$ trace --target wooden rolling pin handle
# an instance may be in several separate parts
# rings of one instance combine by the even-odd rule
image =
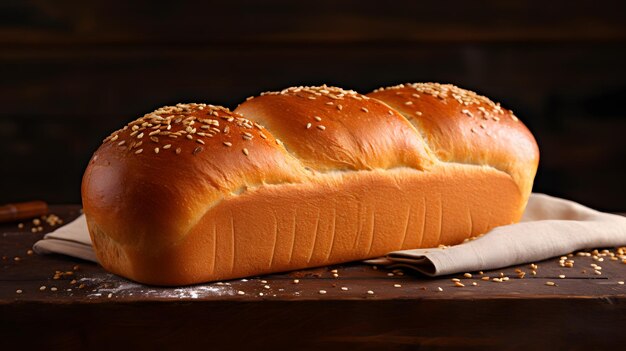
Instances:
[[[0,222],[8,222],[40,216],[46,214],[48,211],[48,206],[46,202],[40,201],[29,201],[31,202],[26,202],[11,204],[0,206]]]

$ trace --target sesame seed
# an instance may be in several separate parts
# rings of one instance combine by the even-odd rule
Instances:
[[[143,132],[142,132],[138,134],[137,137],[139,139],[143,138],[144,134]]]
[[[139,153],[143,152],[143,149],[139,149],[135,151],[135,154],[141,154]]]
[[[237,294],[240,295],[245,295],[245,292],[243,291],[238,291]]]
[[[368,112],[370,111],[365,107],[361,107],[361,109],[362,111],[367,113]]]
[[[266,289],[270,289],[271,288],[270,285],[264,285],[265,290]]]
[[[325,130],[327,128],[323,125],[318,125],[317,128],[321,130]]]
[[[347,291],[350,290],[346,287],[341,287],[341,290],[343,291]]]
[[[336,273],[334,273],[331,275],[335,278],[338,278],[340,276]]]
[[[374,294],[374,291],[370,290],[369,291],[368,289],[367,294],[372,295]]]
[[[226,141],[222,143],[224,144],[224,145],[228,147],[231,147],[232,145],[232,143]]]
[[[117,140],[119,136],[119,135],[116,134],[109,140],[113,141]]]
[[[486,281],[490,280],[490,277],[486,276],[483,276],[481,279],[481,280]]]
[[[452,278],[451,281],[456,282],[460,282],[460,279],[456,278]]]
[[[260,137],[264,139],[267,139],[267,136],[265,134],[261,133],[259,133]]]
[[[401,284],[394,284],[393,286],[396,288],[400,288],[401,286]]]
[[[182,149],[180,148],[178,148],[175,150],[176,154],[180,154],[182,151]]]
[[[206,143],[204,141],[200,139],[196,139],[196,142],[204,145]]]
[[[322,121],[322,118],[318,116],[314,116],[314,119],[319,122],[320,121]]]
[[[203,148],[199,146],[200,147],[196,147],[192,152],[193,155],[195,155],[201,152],[202,150],[203,152]]]
[[[423,113],[419,111],[415,111],[415,114],[418,116],[422,116],[423,114]]]
[[[624,285],[624,281],[618,281],[617,283],[620,285]]]
[[[55,287],[53,287],[49,290],[53,291],[57,291],[58,289]]]
[[[411,105],[414,103],[411,101],[407,101],[403,104],[407,105]]]
[[[323,294],[322,295],[327,293],[326,290],[319,290],[319,294]]]
[[[300,281],[298,279],[294,279],[293,282],[294,284],[298,284]]]
[[[566,276],[562,274],[558,276],[560,279],[564,279],[565,277]]]
[[[312,125],[311,123],[307,123],[306,125],[306,129],[310,129]]]
[[[554,282],[550,281],[549,281],[545,283],[545,285],[550,286],[556,286],[556,284]]]
[[[343,107],[341,107],[343,106],[339,104],[336,106],[339,111],[341,111]]]
[[[455,287],[464,287],[466,286],[462,283],[460,282],[456,282],[454,283]]]
[[[163,149],[167,149],[171,148],[171,144],[167,144],[162,147]]]
[[[42,291],[46,290],[46,286],[42,286],[38,289],[41,291]]]
[[[248,156],[249,154],[249,152],[247,148],[243,148],[242,151],[244,155]]]
[[[440,287],[439,287],[436,289],[440,292],[441,292],[444,290]]]
[[[23,291],[21,289],[17,289],[16,292],[18,294],[22,294]]]
[[[463,277],[464,276],[466,278],[472,278],[472,274],[468,273],[464,273]]]

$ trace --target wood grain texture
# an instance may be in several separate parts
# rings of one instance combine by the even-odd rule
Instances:
[[[28,255],[26,251],[51,228],[35,234],[30,232],[30,223],[21,230],[13,223],[0,226],[0,252],[2,256],[0,276],[0,346],[26,349],[38,347],[67,350],[108,349],[116,345],[138,350],[159,348],[284,349],[318,350],[322,349],[387,350],[504,349],[510,350],[599,349],[619,348],[626,340],[621,330],[626,324],[626,286],[616,283],[626,279],[626,266],[618,261],[597,262],[588,257],[574,256],[574,268],[559,267],[558,258],[538,263],[537,275],[518,279],[514,269],[530,272],[528,265],[487,272],[485,276],[497,277],[501,272],[512,278],[504,283],[484,282],[475,271],[472,278],[457,277],[467,286],[455,287],[449,277],[429,279],[409,274],[388,276],[391,272],[358,263],[219,283],[176,288],[161,288],[136,284],[107,273],[95,264],[65,257]],[[78,215],[79,206],[56,206],[51,210],[67,222]],[[602,265],[602,275],[594,275],[590,268],[591,262]],[[55,271],[73,272],[55,280]],[[558,286],[546,286],[546,281],[554,281]],[[339,277],[333,277],[332,269],[337,269]]]

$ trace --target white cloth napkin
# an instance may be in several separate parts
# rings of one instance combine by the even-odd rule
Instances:
[[[477,239],[458,245],[446,248],[404,250],[392,252],[382,258],[365,261],[366,263],[409,268],[429,276],[438,276],[466,272],[495,269],[538,261],[584,249],[622,246],[626,245],[626,217],[600,212],[571,201],[561,199],[542,194],[532,194],[520,223],[497,227]]]
[[[541,194],[532,194],[521,222],[519,223],[495,228],[478,239],[444,249],[420,249],[391,252],[386,257],[365,261],[371,264],[380,264],[394,267],[399,266],[411,268],[429,276],[437,276],[465,272],[494,269],[542,260],[587,248],[626,246],[626,217],[599,212],[571,201],[561,199]],[[36,253],[58,253],[97,262],[90,240],[84,214],[74,221],[44,236],[43,240],[36,242],[33,248]]]
[[[97,262],[97,259],[92,247],[91,239],[89,235],[86,220],[84,215],[80,215],[77,219],[59,228],[52,232],[45,235],[43,239],[36,242],[33,246],[33,250],[39,254],[48,254],[55,253],[62,254],[87,260]]]

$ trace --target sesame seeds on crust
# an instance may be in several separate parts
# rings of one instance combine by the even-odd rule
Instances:
[[[497,122],[502,118],[497,115],[504,115],[506,111],[502,109],[499,103],[496,103],[486,97],[469,90],[463,89],[451,84],[429,83],[408,83],[384,88],[380,88],[374,91],[375,92],[390,90],[410,89],[416,92],[411,94],[411,98],[419,98],[423,95],[428,95],[439,99],[446,103],[451,98],[463,107],[462,113],[471,118],[475,116],[467,107],[472,106],[476,107],[483,119],[491,119]],[[518,118],[510,111],[510,119],[517,123]],[[413,105],[413,101],[407,100],[404,104],[408,106]]]
[[[266,95],[293,95],[307,99],[321,97],[326,97],[332,100],[327,102],[325,103],[328,105],[334,105],[335,103],[333,100],[343,100],[347,98],[358,100],[367,100],[370,98],[351,90],[346,90],[341,88],[324,85],[320,86],[302,86],[286,88],[280,91],[266,92],[260,94],[261,96]],[[337,109],[341,110],[342,108],[340,104],[337,104]]]
[[[229,109],[219,106],[203,104],[191,103],[162,107],[137,119],[104,139],[103,143],[109,143],[123,151],[131,152],[134,156],[141,154],[145,151],[141,147],[144,139],[149,138],[148,142],[157,144],[152,147],[153,155],[168,152],[179,154],[186,152],[196,155],[205,150],[204,145],[208,145],[217,134],[228,135],[233,126],[241,127],[241,139],[245,142],[252,141],[258,134],[260,139],[268,139],[267,135],[263,133],[264,127],[230,111]],[[213,139],[226,149],[233,145],[233,140]],[[249,155],[245,147],[245,156]]]

